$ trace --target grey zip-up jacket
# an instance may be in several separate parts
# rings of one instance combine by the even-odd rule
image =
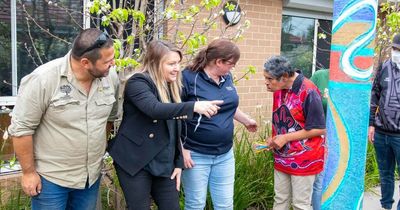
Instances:
[[[400,136],[400,71],[396,64],[391,61],[391,59],[387,59],[379,68],[372,87],[371,96],[369,125],[375,127],[376,131],[387,134],[392,135]]]

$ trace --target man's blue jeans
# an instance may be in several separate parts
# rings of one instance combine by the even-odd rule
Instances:
[[[325,169],[318,174],[317,174],[313,185],[312,202],[312,204],[313,210],[321,210],[322,194],[323,186],[323,182],[325,171],[324,171]]]
[[[380,201],[383,208],[387,209],[391,209],[394,202],[393,198],[394,190],[394,172],[396,164],[400,167],[400,137],[388,135],[383,133],[375,132],[374,139],[374,144],[377,160],[379,171],[381,186],[381,191],[382,197]],[[398,204],[396,209],[400,210],[400,206]]]
[[[36,196],[32,197],[32,210],[66,210],[64,209],[73,210],[94,210],[96,207],[96,205],[98,194],[100,178],[90,187],[88,187],[88,183],[85,189],[76,189],[63,187],[53,183],[41,177],[42,189],[40,194]]]
[[[185,196],[185,210],[203,210],[205,206],[207,193],[207,187],[209,187],[214,209],[217,210],[233,210],[233,195],[234,187],[235,165],[233,151],[232,149],[228,152],[221,155],[211,155],[203,154],[191,151],[191,157],[195,164],[193,168],[184,170],[182,177]]]

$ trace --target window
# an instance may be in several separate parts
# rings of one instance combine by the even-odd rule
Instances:
[[[0,174],[9,173],[19,168],[18,164],[13,166],[14,156],[11,139],[3,140],[2,136],[10,123],[9,108],[15,104],[15,98],[21,78],[30,73],[38,66],[56,58],[64,56],[70,48],[70,44],[72,40],[81,29],[83,21],[83,4],[81,0],[61,0],[55,1],[33,0],[0,0],[0,107]],[[36,23],[35,23],[28,17],[32,17]],[[60,39],[56,38],[52,35],[62,38]],[[48,33],[42,30],[48,30]],[[68,9],[69,13],[65,12]]]
[[[11,80],[12,82],[11,51],[11,20],[10,22],[11,13],[10,2],[6,0],[1,0],[0,3],[0,96],[8,96],[12,95],[12,87]]]
[[[78,0],[45,1],[39,0],[23,0],[19,1],[13,0],[0,0],[0,7],[0,96],[15,96],[21,78],[33,71],[36,67],[58,57],[65,55],[70,46],[72,40],[82,27],[83,19],[82,11],[83,7],[82,1]],[[50,34],[52,34],[62,39],[56,38]],[[32,17],[35,21],[33,21],[28,17]],[[67,9],[71,14],[66,13]],[[43,31],[43,29],[48,31],[48,33]]]
[[[289,59],[294,67],[302,71],[305,76],[309,78],[315,70],[329,68],[330,49],[331,29],[332,21],[328,20],[322,20],[311,18],[283,15],[282,21],[281,40],[281,54]],[[322,33],[325,37],[318,38],[318,34]]]

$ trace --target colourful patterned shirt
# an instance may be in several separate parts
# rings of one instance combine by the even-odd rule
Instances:
[[[325,129],[325,118],[319,91],[313,83],[300,74],[295,80],[291,89],[285,89],[274,92],[273,112],[272,119],[273,125],[272,132],[273,136],[294,132],[299,130]],[[323,136],[318,136],[307,139],[302,139],[291,141],[286,144],[280,149],[274,151],[275,169],[288,174],[304,176],[317,174],[322,171],[324,160],[324,140]]]

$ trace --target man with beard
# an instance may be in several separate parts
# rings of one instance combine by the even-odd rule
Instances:
[[[102,158],[105,152],[106,144],[106,125],[117,118],[117,111],[116,96],[118,88],[118,80],[116,72],[111,67],[115,65],[113,42],[108,35],[97,29],[86,29],[79,33],[75,39],[71,50],[66,56],[54,60],[40,66],[22,79],[16,104],[13,111],[9,132],[12,136],[15,151],[22,168],[21,184],[25,193],[32,197],[32,209],[95,209],[100,180],[100,172],[102,165]]]

